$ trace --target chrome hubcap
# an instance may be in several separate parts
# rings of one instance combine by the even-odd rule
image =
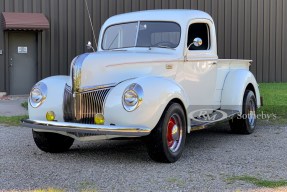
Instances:
[[[167,135],[166,135],[168,147],[170,151],[175,152],[179,149],[182,139],[182,123],[180,118],[177,114],[173,114],[170,118],[167,127]]]
[[[249,105],[248,112],[247,110],[249,124],[251,127],[252,128],[256,127],[255,126],[256,116],[256,108],[255,104],[253,100],[250,100]]]
[[[179,129],[177,125],[174,125],[172,129],[172,136],[173,140],[178,140],[179,138]]]

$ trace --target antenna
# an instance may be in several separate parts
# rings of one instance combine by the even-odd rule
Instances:
[[[96,38],[93,25],[90,13],[87,2],[87,0],[85,0],[85,3],[88,14],[91,27],[93,34],[94,41],[97,49],[97,47],[98,47]]]

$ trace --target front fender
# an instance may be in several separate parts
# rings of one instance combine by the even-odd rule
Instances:
[[[167,105],[171,100],[176,98],[181,100],[186,110],[187,102],[187,98],[183,90],[176,82],[171,79],[160,77],[142,77],[140,78],[134,79],[123,82],[114,87],[109,94],[106,100],[104,109],[106,124],[110,124],[130,126],[146,126],[152,130],[156,125],[161,117],[162,114]],[[128,112],[123,108],[122,103],[122,96],[125,89],[132,83],[136,83],[143,87],[144,94],[143,101],[141,105],[134,111]]]
[[[260,104],[260,93],[259,91],[257,82],[255,78],[251,72],[246,70],[235,70],[229,72],[225,80],[225,81],[222,92],[221,107],[223,109],[236,110],[240,111],[241,114],[242,112],[242,108],[244,93],[248,85],[251,84],[253,85],[255,91],[255,95],[257,100],[257,105],[259,108]]]
[[[66,82],[67,82],[69,77],[67,76],[53,76],[39,81],[45,83],[47,86],[47,96],[45,101],[38,108],[34,108],[29,104],[28,103],[29,113],[29,118],[35,120],[46,120],[46,114],[48,111],[52,111],[55,113],[57,122],[58,121],[64,121],[63,118],[63,99],[65,87]]]

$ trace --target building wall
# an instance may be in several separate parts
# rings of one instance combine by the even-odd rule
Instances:
[[[259,82],[287,82],[287,0],[87,0],[91,12],[96,34],[98,36],[100,27],[107,18],[113,15],[126,12],[150,9],[165,9],[170,8],[183,9],[196,9],[203,10],[211,14],[214,19],[217,28],[218,42],[218,52],[220,58],[249,59],[255,60],[250,70],[255,74]],[[85,52],[85,45],[88,40],[92,40],[92,35],[87,12],[85,6],[84,0],[0,0],[0,13],[4,11],[9,12],[41,12],[46,15],[50,23],[50,30],[42,32],[39,39],[42,43],[37,52],[42,55],[38,69],[38,78],[40,79],[48,76],[62,74],[68,74],[70,63],[74,56]],[[5,74],[6,68],[5,57],[6,53],[4,51],[4,55],[0,55],[0,91],[7,91],[6,78]],[[0,50],[5,48],[4,33],[1,24],[0,29]]]

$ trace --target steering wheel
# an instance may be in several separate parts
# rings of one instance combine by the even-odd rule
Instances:
[[[158,47],[162,46],[166,47],[165,46],[167,47],[174,48],[176,47],[176,45],[170,42],[166,41],[164,42],[159,42],[155,44],[151,45],[155,47],[159,46]]]

